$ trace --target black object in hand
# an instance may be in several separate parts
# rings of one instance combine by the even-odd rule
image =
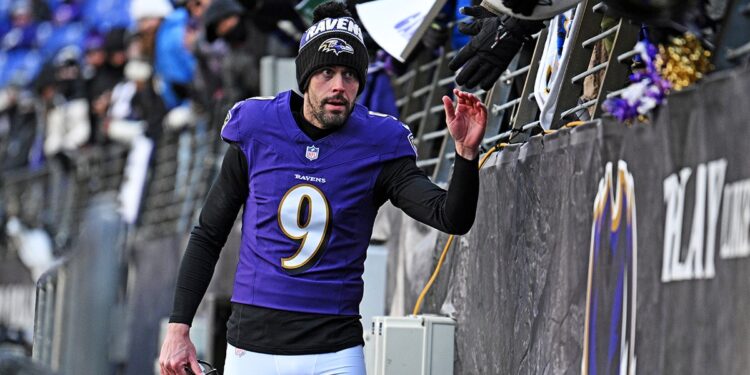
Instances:
[[[521,14],[526,16],[530,16],[537,5],[539,0],[503,0],[503,4],[508,8],[512,10],[516,14]]]
[[[211,364],[207,362],[202,360],[198,360],[199,367],[201,368],[201,374],[195,374],[192,370],[190,366],[186,364],[184,367],[184,369],[187,375],[208,375],[219,374],[218,369],[214,368]]]
[[[183,368],[186,374],[189,375],[196,375],[192,370],[190,366],[188,365],[184,365]]]

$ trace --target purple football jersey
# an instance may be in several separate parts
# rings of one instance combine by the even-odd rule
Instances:
[[[340,129],[314,142],[297,125],[290,109],[290,96],[295,94],[290,91],[273,98],[254,98],[238,103],[230,110],[221,133],[222,139],[238,144],[246,155],[248,166],[249,195],[243,213],[242,242],[232,298],[233,302],[283,310],[326,314],[357,315],[362,296],[364,261],[377,209],[373,195],[376,180],[384,162],[405,156],[416,157],[408,127],[392,117],[371,112],[357,104],[346,124]]]

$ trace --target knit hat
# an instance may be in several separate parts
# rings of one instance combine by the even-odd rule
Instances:
[[[126,39],[128,38],[128,30],[124,28],[120,27],[116,27],[109,30],[105,36],[104,48],[108,53],[112,53],[120,51],[125,51],[127,47]]]
[[[173,10],[172,4],[167,0],[133,0],[130,5],[130,12],[132,19],[138,21],[145,18],[163,18],[170,14]]]
[[[298,84],[300,92],[304,93],[308,85],[311,75],[321,68],[328,66],[343,66],[352,68],[359,82],[358,96],[363,90],[365,85],[368,65],[368,54],[363,39],[362,30],[352,17],[343,4],[336,2],[327,2],[315,8],[313,24],[303,35],[300,44],[298,55],[296,59],[296,71]]]
[[[241,15],[244,13],[244,9],[236,0],[213,0],[203,16],[203,22],[205,26],[206,38],[209,43],[217,40],[216,29],[220,21],[233,15]]]

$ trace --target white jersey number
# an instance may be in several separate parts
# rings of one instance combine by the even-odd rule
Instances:
[[[330,228],[330,219],[331,215],[329,203],[321,191],[315,186],[308,184],[299,184],[290,189],[281,200],[278,212],[278,219],[279,225],[284,235],[294,240],[301,241],[297,250],[291,257],[281,259],[281,266],[291,273],[300,272],[312,266],[323,250],[327,241]]]

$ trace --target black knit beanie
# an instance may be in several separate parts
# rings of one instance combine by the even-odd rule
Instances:
[[[220,21],[233,15],[241,16],[244,12],[244,8],[234,0],[213,0],[203,15],[203,22],[205,26],[206,38],[207,42],[214,42],[218,37],[216,34],[216,29]]]
[[[354,20],[343,4],[336,2],[327,2],[315,8],[313,25],[303,34],[296,60],[296,71],[298,84],[300,92],[304,93],[308,85],[311,75],[321,68],[328,66],[345,66],[354,70],[359,82],[358,96],[363,90],[366,82],[368,63],[368,54],[363,39],[361,28]]]

